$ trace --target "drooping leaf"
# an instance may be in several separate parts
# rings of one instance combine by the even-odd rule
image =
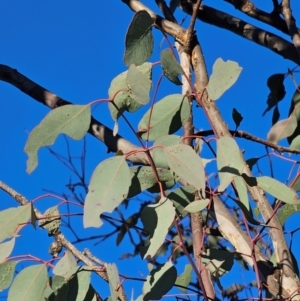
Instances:
[[[178,77],[179,75],[183,74],[183,70],[181,66],[178,63],[171,50],[170,49],[166,49],[161,52],[160,56],[162,69],[163,69],[163,74],[172,82],[177,85],[182,85],[182,84]]]
[[[232,253],[226,250],[212,249],[207,249],[205,254],[202,254],[202,260],[203,264],[205,264],[206,268],[215,276],[222,276],[226,273],[230,271],[233,265],[233,260],[234,258]]]
[[[222,137],[217,140],[217,165],[219,174],[220,182],[219,186],[218,191],[224,191],[231,182],[236,175],[240,175],[244,168],[244,161],[241,154],[240,150],[237,144],[233,138],[229,137]]]
[[[197,189],[202,191],[204,194],[205,188],[205,174],[203,164],[200,158],[190,146],[182,144],[178,144],[176,145],[169,146],[164,149],[168,164],[171,170],[183,180]]]
[[[124,156],[115,156],[117,157],[110,158],[103,161],[97,166],[93,173],[89,186],[89,191],[86,197],[84,207],[84,227],[99,227],[103,224],[100,218],[100,214],[104,212],[112,212],[127,196],[129,188],[131,184],[131,173]]]
[[[299,205],[295,205],[285,204],[283,206],[278,209],[277,214],[279,220],[282,226],[283,226],[288,218],[294,214],[299,212],[300,210],[300,203]]]
[[[58,261],[53,269],[54,276],[55,275],[57,275],[62,276],[66,278],[70,278],[73,274],[77,272],[80,267],[77,264],[77,262],[75,258],[72,253],[68,250],[67,250],[62,258]]]
[[[300,94],[298,90],[300,88],[297,88],[292,98],[289,112],[289,116],[294,114],[297,120],[297,126],[295,130],[292,134],[292,135],[288,137],[288,141],[290,145],[292,141],[292,140],[299,135],[300,135]]]
[[[94,294],[89,294],[89,290],[93,290],[91,286],[90,287],[91,276],[91,272],[87,271],[81,271],[77,273],[76,273],[73,278],[69,281],[69,291],[68,299],[66,300],[82,301],[80,300],[88,301],[92,301],[93,299]],[[87,296],[90,295],[90,297]]]
[[[296,137],[292,140],[292,141],[290,145],[290,147],[291,149],[300,150],[300,135]]]
[[[108,89],[109,98],[114,100],[114,104],[120,109],[118,110],[110,101],[108,104],[109,108],[112,118],[116,121],[124,111],[134,112],[140,108],[143,105],[133,98],[137,96],[134,95],[129,87],[128,80],[128,71],[125,71],[113,79],[110,86],[109,91]],[[152,73],[152,63],[145,63],[142,65],[135,68],[140,72],[144,75],[142,80],[146,82],[146,77],[151,83]],[[147,86],[149,88],[148,93],[149,94],[152,85],[144,85],[144,90]],[[143,91],[143,95],[145,95],[147,91]],[[129,82],[133,80],[129,77]],[[149,99],[149,95],[147,98]]]
[[[186,263],[185,268],[182,274],[178,276],[176,280],[175,285],[179,285],[178,288],[185,293],[187,292],[186,287],[188,286],[192,279],[192,268],[191,264],[187,264]]]
[[[44,216],[43,214],[44,219],[39,220],[39,224],[43,229],[47,229],[49,235],[52,235],[58,232],[61,223],[61,219],[60,214],[58,208],[58,206],[53,206],[45,211]]]
[[[47,285],[48,280],[48,276],[46,266],[42,264],[34,265],[27,267],[20,271],[20,272],[16,277],[13,282],[8,294],[8,301],[17,301],[15,300],[23,301],[42,300],[43,292]]]
[[[175,94],[167,96],[155,104],[153,107],[150,125],[149,126],[150,108],[142,118],[139,123],[138,128],[139,133],[143,139],[147,139],[147,134],[149,130],[149,140],[155,140],[160,137],[166,135],[172,134],[181,128],[182,125],[186,123],[190,115],[190,107],[189,103],[185,97],[180,94]]]
[[[267,81],[267,86],[269,87],[270,91],[267,101],[267,107],[263,114],[263,116],[270,110],[274,107],[276,108],[278,103],[284,98],[286,92],[285,89],[283,82],[284,82],[285,74],[279,74],[274,74],[269,77]]]
[[[4,261],[10,255],[13,250],[15,243],[15,237],[12,238],[12,239],[6,242],[0,243],[0,263]],[[1,283],[1,279],[0,277],[0,281]]]
[[[144,208],[141,214],[141,220],[144,226],[144,230],[149,233],[150,237],[150,243],[147,248],[147,252],[145,253],[144,258],[148,257],[153,258],[158,250],[164,242],[170,226],[173,223],[175,215],[175,209],[171,201],[167,198],[161,198],[158,204],[150,205]]]
[[[190,203],[194,201],[195,197],[195,193],[196,189],[194,187],[188,186],[182,186],[178,188],[168,193],[167,192],[167,197],[172,201],[176,209],[177,215],[182,214],[183,217],[188,213],[183,211],[186,206]]]
[[[236,126],[236,130],[240,125],[241,121],[243,120],[243,117],[234,107],[232,111],[232,116]]]
[[[149,276],[147,276],[146,281],[143,287],[143,292],[144,296],[142,300],[144,301],[153,300],[159,300],[172,288],[176,281],[177,275],[177,271],[175,267],[172,263],[168,261],[163,265],[157,267],[151,271]]]
[[[127,66],[132,65],[130,64],[140,65],[147,61],[150,56],[152,55],[154,42],[152,31],[153,20],[147,11],[141,10],[136,13],[133,18],[127,32],[125,40],[125,50],[124,61]]]
[[[118,270],[116,264],[112,263],[114,264],[106,264],[106,269],[109,282],[110,291],[111,295],[111,301],[117,301],[118,299],[117,293],[116,293],[120,283],[119,278]]]
[[[294,114],[293,114],[287,119],[285,119],[278,122],[271,128],[267,135],[267,140],[270,142],[277,144],[280,140],[289,136],[292,135],[295,130],[297,126],[297,122],[296,118]]]
[[[207,207],[207,206],[210,202],[210,200],[208,199],[202,199],[200,200],[196,200],[188,204],[184,209],[184,211],[186,211],[190,213],[194,213],[202,211],[203,209]]]
[[[247,188],[245,183],[242,177],[237,176],[237,177],[234,178],[234,183],[240,200],[244,205],[249,212],[250,209],[249,201],[248,197]]]
[[[132,197],[144,191],[145,190],[150,188],[157,184],[157,180],[151,167],[147,166],[136,166],[138,167],[134,167],[130,168],[131,176],[131,184],[129,188],[128,195],[128,197]],[[156,170],[158,175],[161,182],[172,182],[174,187],[176,183],[176,176],[169,170],[161,168],[157,168]]]
[[[130,65],[127,76],[127,89],[128,87],[130,97],[139,103],[143,105],[147,104],[148,103],[150,99],[149,92],[151,88],[151,81],[147,75],[140,71],[138,69],[135,65]]]
[[[49,279],[50,286],[53,292],[55,300],[66,300],[69,290],[69,284],[67,279],[61,276],[55,276]]]
[[[257,182],[259,187],[260,187],[265,191],[279,200],[280,200],[288,204],[295,205],[299,205],[300,203],[300,202],[295,191],[291,188],[280,182],[279,181],[269,177],[265,176],[261,177],[257,177]]]
[[[15,237],[25,224],[29,221],[31,214],[31,204],[29,203],[24,206],[20,206],[15,208],[11,208],[4,210],[0,211],[0,242],[1,242],[8,238]]]
[[[219,57],[215,62],[213,66],[213,70],[212,74],[209,79],[209,82],[206,88],[209,96],[212,100],[216,100],[222,96],[224,92],[230,88],[236,81],[241,73],[242,69],[237,63],[229,60],[225,62]]]
[[[27,172],[30,173],[38,166],[38,152],[41,147],[52,145],[59,134],[65,134],[76,140],[81,140],[87,132],[89,128],[91,120],[91,116],[90,105],[64,105],[66,106],[59,107],[49,112],[46,116],[40,123],[40,124],[33,129],[29,136],[24,150],[28,156],[27,165]]]
[[[153,146],[155,147],[152,151],[151,154],[156,167],[169,168],[165,154],[164,149],[161,147],[156,147],[154,146],[165,146],[165,147],[177,144],[181,143],[180,142],[180,136],[174,135],[165,135],[167,136],[162,136],[160,137],[155,141]]]
[[[15,270],[16,264],[19,262],[15,261],[6,261],[8,262],[0,263],[0,273],[1,277],[0,284],[0,291],[7,289],[11,284],[13,280],[13,278],[15,274]]]

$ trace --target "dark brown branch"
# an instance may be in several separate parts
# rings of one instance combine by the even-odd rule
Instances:
[[[297,52],[293,44],[278,36],[270,32],[263,30],[245,22],[228,14],[213,8],[209,7],[205,5],[202,5],[199,10],[198,14],[198,18],[204,22],[214,25],[221,28],[226,29],[238,35],[256,43],[259,45],[267,48],[286,59],[288,59],[296,63],[296,64],[300,64],[300,60]],[[192,5],[189,1],[185,1],[185,5],[180,5],[180,8],[185,12],[191,15],[192,13]]]
[[[229,130],[230,134],[234,136],[239,138],[243,138],[247,140],[253,141],[258,143],[269,147],[279,152],[280,153],[285,153],[300,154],[300,150],[292,149],[291,149],[287,147],[283,147],[275,144],[263,139],[257,137],[249,133],[243,131],[239,131]],[[194,134],[203,137],[214,135],[214,132],[211,130],[208,130],[204,131],[200,131]]]

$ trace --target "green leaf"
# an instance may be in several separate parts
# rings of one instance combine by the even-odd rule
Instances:
[[[149,92],[151,88],[151,80],[148,78],[149,77],[137,69],[138,68],[134,65],[130,65],[127,76],[127,89],[128,87],[130,97],[139,103],[143,105],[147,104],[148,103],[150,99]]]
[[[213,70],[212,74],[209,79],[209,82],[206,88],[209,96],[212,100],[216,100],[221,97],[223,93],[227,90],[235,83],[239,76],[242,69],[237,63],[229,60],[225,62],[219,57],[215,62],[213,66]]]
[[[147,134],[150,130],[149,136],[149,140],[155,140],[160,137],[166,135],[172,134],[180,129],[182,125],[186,123],[190,115],[190,107],[189,103],[185,97],[180,94],[174,94],[167,96],[158,102],[154,104],[152,112],[151,121],[149,126],[149,120],[151,109],[148,110],[139,123],[138,128],[139,133],[143,139],[147,139]]]
[[[295,205],[285,204],[283,206],[278,209],[277,214],[279,220],[282,226],[283,226],[288,218],[294,214],[299,212],[300,210],[300,203],[299,205]]]
[[[168,193],[167,192],[167,197],[172,201],[176,209],[176,211],[178,215],[182,214],[183,218],[187,213],[188,212],[183,212],[184,208],[190,203],[194,201],[195,197],[195,193],[196,189],[194,187],[188,186],[182,186]]]
[[[209,199],[203,199],[201,200],[196,200],[187,205],[184,209],[184,211],[186,211],[190,213],[194,213],[202,211],[205,207],[206,208],[210,201]]]
[[[191,264],[186,264],[185,267],[184,271],[181,275],[177,277],[175,284],[175,285],[179,285],[178,288],[184,293],[188,292],[187,291],[186,289],[190,282],[191,282],[192,278],[192,268]]]
[[[48,234],[51,235],[52,235],[58,232],[61,223],[61,219],[60,214],[58,208],[58,206],[54,206],[46,210],[43,216],[44,218],[40,220],[39,221],[39,225],[44,229],[48,230]]]
[[[147,61],[150,56],[152,55],[154,42],[152,31],[153,20],[147,11],[141,10],[135,14],[127,32],[125,40],[125,50],[124,61],[127,66],[132,65],[130,64],[140,65]]]
[[[273,125],[267,135],[267,140],[272,143],[276,144],[281,140],[293,134],[297,126],[297,122],[296,118],[294,114],[293,114],[287,119],[285,119],[278,122],[274,125]]]
[[[243,117],[234,107],[232,111],[232,116],[236,126],[236,130],[240,125],[241,121],[243,120]]]
[[[15,274],[15,270],[16,264],[19,262],[15,261],[6,261],[8,262],[1,263],[0,266],[0,291],[9,288],[13,280],[13,278]]]
[[[222,276],[226,273],[230,271],[233,265],[234,260],[233,255],[232,253],[226,250],[212,249],[207,249],[205,254],[202,254],[202,260],[203,264],[205,264],[207,269],[215,276]]]
[[[61,276],[55,276],[51,278],[50,279],[50,286],[54,294],[55,301],[66,300],[66,298],[68,295],[69,289],[69,285],[68,280]]]
[[[156,141],[155,141],[153,146],[155,147],[151,152],[152,157],[156,167],[169,168],[165,154],[164,149],[161,147],[156,147],[159,146],[165,146],[165,147],[177,144],[179,144],[181,139],[180,136],[172,135],[167,135],[159,137]]]
[[[66,134],[72,138],[78,140],[84,137],[88,130],[90,125],[91,119],[90,105],[64,105],[66,106],[59,107],[49,112],[46,116],[40,123],[40,124],[33,129],[29,136],[24,151],[28,154],[27,167],[27,172],[30,173],[38,166],[38,152],[41,147],[52,145],[59,134]]]
[[[118,299],[117,293],[116,293],[120,283],[119,278],[118,270],[116,264],[112,263],[114,264],[106,264],[106,269],[109,282],[111,297],[110,297],[112,301],[117,301]]]
[[[220,185],[217,191],[224,191],[226,188],[232,181],[235,176],[241,174],[243,170],[244,166],[244,161],[239,148],[237,144],[233,138],[229,137],[222,137],[217,140],[217,164],[219,175],[220,181]]]
[[[292,140],[299,135],[300,135],[300,96],[298,89],[297,88],[291,100],[291,104],[289,112],[289,116],[294,114],[297,120],[297,125],[296,129],[292,135],[288,137],[288,141],[290,145],[292,141]]]
[[[133,98],[137,96],[137,95],[133,93],[128,82],[132,82],[132,75],[129,75],[128,79],[128,72],[130,71],[125,71],[113,79],[110,86],[109,91],[108,89],[109,98],[113,100],[115,104],[119,109],[118,111],[113,104],[109,102],[108,104],[109,108],[112,118],[116,121],[124,111],[133,112],[137,111],[143,105]],[[143,82],[146,82],[146,77],[151,83],[152,73],[152,63],[144,63],[144,64],[132,69],[136,69],[143,74]],[[143,85],[143,94],[146,100],[149,96],[145,97],[146,91],[146,87],[149,87],[148,94],[149,94],[152,85]],[[136,89],[133,90],[136,91]]]
[[[91,301],[93,297],[94,294],[91,294],[91,298],[86,298],[89,292],[92,288],[90,285],[91,277],[91,272],[87,271],[80,271],[74,275],[69,282],[69,294],[67,300],[82,301],[82,300],[87,301]]]
[[[172,263],[168,261],[163,265],[159,266],[151,271],[149,276],[147,276],[146,281],[143,287],[143,292],[144,296],[143,301],[154,300],[159,300],[172,288],[176,281],[177,276],[177,272],[175,267]]]
[[[15,237],[12,238],[12,239],[6,242],[0,243],[0,262],[2,262],[10,255],[13,250],[15,243]],[[1,282],[1,277],[0,280]]]
[[[290,145],[291,150],[292,149],[299,150],[300,148],[300,135],[296,137],[292,140],[292,141]]]
[[[38,265],[34,265],[27,267],[20,271],[20,272],[16,277],[13,282],[8,294],[8,301],[17,301],[15,300],[24,301],[42,300],[43,292],[47,285],[48,279],[46,265],[40,264]]]
[[[131,176],[131,184],[129,188],[128,195],[128,197],[132,197],[136,195],[137,195],[145,190],[150,188],[157,184],[157,180],[152,169],[152,167],[148,166],[136,166],[138,167],[134,167],[130,168]],[[176,183],[176,178],[174,174],[169,170],[161,168],[156,168],[157,172],[159,176],[159,178],[161,182],[167,182],[172,181],[173,183],[173,187]]]
[[[234,178],[234,183],[240,200],[244,205],[248,211],[250,211],[250,207],[249,202],[247,188],[245,183],[242,177],[238,176]]]
[[[285,74],[273,74],[268,78],[267,83],[268,88],[269,86],[270,92],[268,96],[267,103],[268,107],[266,109],[263,114],[263,116],[270,110],[274,107],[276,108],[278,103],[283,99],[286,93],[285,88],[283,82],[284,82]]]
[[[65,278],[69,278],[78,271],[79,267],[75,258],[72,253],[68,250],[67,250],[62,258],[58,261],[53,269],[54,276],[55,275],[63,276]]]
[[[279,200],[280,200],[288,204],[295,205],[299,205],[300,203],[296,193],[293,189],[288,187],[284,184],[272,178],[265,176],[261,177],[257,177],[257,182],[259,187],[260,187],[265,191]]]
[[[175,215],[175,209],[172,203],[169,199],[165,198],[161,198],[158,204],[150,205],[144,208],[141,214],[141,220],[144,226],[144,230],[148,232],[150,236],[150,245],[148,245],[147,251],[143,258],[147,258],[148,256],[152,258],[154,257],[157,251],[161,246],[163,244],[168,232],[170,225],[173,223]]]
[[[182,144],[178,144],[164,148],[168,164],[171,170],[183,180],[194,187],[198,190],[202,190],[204,194],[205,188],[205,174],[203,164],[200,158],[190,146]]]
[[[182,84],[178,77],[179,75],[183,74],[183,70],[181,66],[178,63],[174,55],[170,49],[166,49],[161,52],[160,56],[163,73],[170,81],[177,85],[182,85]]]
[[[89,190],[85,200],[84,209],[84,227],[99,227],[103,224],[100,218],[100,213],[107,212],[111,213],[127,196],[129,188],[131,184],[131,173],[124,156],[117,156],[103,161],[98,165],[94,171],[88,188]]]
[[[15,237],[18,233],[24,226],[25,223],[27,223],[31,216],[31,204],[29,203],[24,206],[20,206],[16,208],[11,208],[4,210],[0,211],[0,242],[1,242],[8,238]]]
[[[291,188],[292,188],[297,192],[299,192],[300,190],[300,177],[298,177],[296,181],[292,184]]]

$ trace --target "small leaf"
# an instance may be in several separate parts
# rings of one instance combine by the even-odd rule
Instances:
[[[170,81],[177,85],[182,85],[182,84],[178,77],[179,75],[183,74],[183,72],[182,68],[178,63],[174,55],[170,49],[166,49],[161,52],[160,56],[163,73]]]
[[[147,61],[150,56],[152,55],[154,42],[152,31],[153,20],[147,11],[143,10],[137,12],[134,16],[132,21],[128,29],[125,40],[125,50],[124,61],[127,66],[132,65],[130,64],[140,65]]]
[[[99,217],[103,212],[107,212],[111,213],[127,196],[129,187],[131,183],[131,173],[124,156],[117,156],[103,161],[98,165],[94,171],[88,188],[89,190],[85,200],[84,209],[84,227],[99,227],[103,224]]]
[[[55,300],[66,300],[66,298],[68,295],[69,289],[69,285],[68,280],[61,276],[55,276],[51,278],[50,279],[50,286],[52,290],[55,297]]]
[[[10,255],[13,250],[15,243],[15,237],[12,238],[12,239],[6,242],[0,243],[0,262],[2,262]],[[0,277],[0,281],[1,283],[1,279]]]
[[[289,136],[293,134],[297,126],[297,122],[296,118],[294,114],[293,114],[287,119],[285,119],[278,122],[271,128],[267,135],[267,140],[272,143],[277,144],[280,140]]]
[[[125,71],[113,79],[110,86],[109,91],[108,89],[109,98],[114,100],[114,104],[120,109],[118,110],[110,101],[108,104],[111,115],[114,121],[116,121],[124,111],[131,112],[131,113],[136,111],[143,105],[137,102],[132,96],[134,96],[129,88],[128,83],[128,71]],[[152,73],[152,63],[145,63],[142,65],[135,68],[143,74],[151,81]],[[118,129],[114,129],[114,133],[116,134]],[[150,91],[151,85],[149,88],[148,94]],[[144,88],[145,90],[145,85]]]
[[[219,185],[218,191],[224,191],[231,182],[236,175],[240,175],[244,168],[244,161],[241,154],[240,150],[237,144],[233,138],[229,137],[222,137],[217,140],[217,165],[219,173],[220,183],[220,187]]]
[[[213,70],[212,74],[209,79],[209,82],[206,88],[209,96],[212,100],[216,100],[221,97],[223,93],[227,90],[235,83],[239,76],[242,69],[237,63],[229,60],[225,62],[219,57],[215,62],[213,66]]]
[[[79,267],[75,258],[72,253],[68,250],[67,250],[62,258],[58,261],[53,269],[53,271],[54,275],[58,275],[63,277],[65,278],[69,278],[78,271]]]
[[[240,200],[244,205],[249,212],[250,210],[249,200],[248,197],[247,188],[242,177],[237,176],[237,177],[234,178],[234,183]]]
[[[299,150],[300,148],[300,135],[299,135],[293,139],[290,145],[290,149],[292,149]]]
[[[167,96],[158,102],[154,104],[152,112],[151,121],[149,126],[149,120],[151,109],[148,110],[139,123],[138,127],[138,131],[143,139],[147,139],[147,132],[150,131],[149,136],[149,140],[155,140],[160,137],[166,135],[172,134],[180,129],[182,125],[186,123],[190,115],[190,107],[189,103],[185,97],[180,94],[175,94]]]
[[[233,107],[232,116],[236,126],[236,130],[240,125],[240,124],[243,119],[242,115],[234,108]]]
[[[181,137],[174,135],[165,135],[167,136],[162,136],[157,139],[154,143],[154,147],[152,151],[151,150],[152,157],[156,167],[169,168],[165,154],[164,149],[161,147],[155,147],[156,146],[169,146],[177,144],[181,143],[180,142]]]
[[[61,219],[60,214],[58,208],[58,206],[53,206],[45,211],[44,216],[43,214],[44,219],[40,219],[39,222],[40,227],[47,230],[49,235],[52,235],[58,232],[61,223]]]
[[[141,214],[141,219],[144,226],[144,230],[149,233],[150,237],[150,245],[148,245],[147,251],[143,258],[147,258],[148,257],[153,258],[158,250],[164,242],[165,239],[168,233],[169,227],[173,223],[175,215],[175,209],[171,201],[166,198],[162,198],[158,204],[150,205],[144,208]]]
[[[191,264],[186,264],[185,267],[184,271],[181,275],[177,277],[175,284],[176,285],[178,285],[178,288],[185,293],[186,293],[187,290],[186,289],[191,281],[192,279],[192,269],[193,271]]]
[[[33,129],[29,136],[24,151],[28,154],[27,167],[27,172],[30,173],[35,169],[38,163],[38,152],[41,147],[52,145],[59,134],[66,134],[73,139],[78,140],[84,137],[88,130],[90,125],[91,119],[90,105],[64,105],[66,106],[59,107],[49,112],[46,116],[40,123],[40,124]]]
[[[293,189],[288,187],[284,184],[272,178],[265,176],[263,177],[257,177],[257,182],[259,187],[260,187],[265,191],[279,200],[280,200],[288,204],[295,205],[299,205],[300,203],[296,193]]]
[[[277,214],[279,220],[282,226],[283,226],[288,218],[294,214],[299,212],[300,210],[300,203],[299,205],[295,205],[285,204],[283,206],[278,209]]]
[[[270,92],[268,96],[267,103],[268,107],[266,109],[263,114],[263,116],[270,110],[274,107],[278,109],[277,105],[284,97],[286,93],[285,88],[283,82],[284,82],[285,74],[273,74],[268,78],[267,83],[268,88],[269,86]],[[274,109],[274,113],[275,115],[275,111]]]
[[[149,77],[137,69],[138,68],[134,65],[130,65],[127,76],[127,89],[128,87],[130,97],[139,103],[143,105],[147,104],[148,103],[150,99],[149,92],[151,88],[151,80],[148,78]]]
[[[13,278],[15,274],[15,270],[16,264],[19,262],[15,261],[8,261],[1,264],[0,265],[0,273],[1,277],[0,284],[0,292],[3,290],[9,288],[13,280]]]
[[[289,112],[289,116],[293,114],[294,114],[297,120],[297,125],[296,129],[292,135],[288,137],[288,140],[289,144],[291,143],[293,139],[299,135],[300,135],[300,94],[298,90],[300,88],[297,88],[292,98]]]
[[[184,211],[186,211],[190,213],[194,213],[202,211],[203,209],[207,207],[207,206],[210,202],[210,200],[208,199],[202,199],[200,200],[196,200],[187,205],[184,209]]]
[[[251,171],[253,167],[256,163],[257,163],[260,158],[251,158],[246,160],[246,163],[249,167]]]
[[[8,294],[8,301],[14,301],[18,300],[27,301],[38,300],[42,300],[43,292],[47,285],[48,279],[47,270],[45,265],[40,264],[38,265],[34,265],[27,267],[20,271],[20,272],[16,277],[13,282]]]
[[[296,181],[292,184],[291,188],[297,192],[299,192],[300,190],[300,177],[298,177]]]
[[[91,277],[91,272],[87,271],[80,271],[74,275],[69,282],[69,294],[67,300],[81,301],[82,300],[87,301],[91,301],[95,300],[96,301],[98,299],[92,299],[95,294],[93,289],[90,285]],[[92,296],[89,299],[88,296]],[[92,290],[91,292],[89,291]]]
[[[1,242],[8,238],[15,237],[18,233],[24,226],[24,224],[28,222],[31,216],[31,204],[29,203],[24,206],[20,206],[16,208],[11,208],[4,210],[0,211],[0,242]]]
[[[175,267],[172,263],[168,261],[163,265],[157,267],[151,271],[149,276],[147,276],[146,281],[143,287],[143,292],[144,296],[142,300],[144,301],[155,300],[159,300],[172,288],[176,281],[177,276],[177,272]]]
[[[111,301],[117,301],[118,299],[117,290],[120,284],[118,270],[116,264],[112,263],[114,264],[107,264],[105,265],[109,282],[110,291],[111,295]]]
[[[205,174],[203,164],[200,158],[190,146],[182,144],[179,144],[171,146],[165,148],[165,153],[167,160],[168,164],[173,172],[186,182],[194,187],[198,190],[202,190],[204,194],[205,188]]]

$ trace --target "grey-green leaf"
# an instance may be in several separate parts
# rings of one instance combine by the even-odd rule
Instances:
[[[237,63],[229,60],[225,62],[219,57],[215,62],[213,66],[213,70],[212,74],[209,79],[209,82],[206,88],[210,98],[213,100],[217,100],[227,90],[235,83],[241,73],[242,69]]]
[[[48,280],[48,276],[47,272],[46,265],[41,264],[37,265],[34,265],[27,267],[20,271],[20,272],[16,277],[13,282],[8,294],[8,301],[14,301],[18,300],[27,301],[38,300],[42,300],[43,292],[47,285]]]
[[[109,282],[110,291],[111,295],[111,300],[113,301],[117,301],[118,299],[117,293],[116,293],[120,283],[119,278],[118,270],[116,264],[112,263],[114,264],[106,264],[106,269]]]
[[[128,70],[120,74],[112,80],[109,90],[108,89],[109,99],[113,99],[114,103],[119,109],[119,110],[111,103],[108,104],[109,108],[112,117],[116,122],[119,117],[123,111],[134,112],[140,108],[143,105],[131,97],[134,96],[129,88],[128,83]],[[142,65],[136,67],[137,71],[141,72],[151,83],[152,73],[152,63],[145,63]],[[148,94],[149,94],[151,86],[147,85],[149,88]],[[145,95],[145,91],[143,94]]]
[[[177,85],[182,85],[182,84],[178,77],[179,75],[183,74],[183,70],[181,66],[178,63],[174,55],[170,49],[166,49],[161,52],[160,56],[163,73],[170,81]]]
[[[59,134],[66,134],[72,138],[78,140],[84,137],[88,130],[90,125],[91,119],[90,105],[66,105],[55,109],[48,113],[44,119],[40,123],[40,124],[33,129],[29,136],[24,151],[28,154],[27,167],[27,172],[30,173],[38,166],[38,152],[41,147],[52,145]]]
[[[205,207],[206,208],[210,201],[209,199],[202,199],[200,200],[196,200],[188,204],[184,209],[184,211],[186,211],[190,213],[194,213],[202,211]]]
[[[175,215],[175,209],[171,201],[167,198],[161,198],[158,204],[150,205],[144,208],[141,214],[141,219],[144,226],[144,230],[148,232],[150,236],[150,243],[147,248],[147,252],[145,253],[144,258],[148,257],[153,258],[158,250],[164,242],[165,239],[168,233],[169,227],[173,223]]]
[[[144,301],[153,300],[159,300],[172,288],[176,281],[177,275],[177,271],[174,265],[168,260],[165,264],[157,267],[151,271],[149,276],[147,276],[146,281],[143,287]]]
[[[1,243],[0,244],[0,262],[2,262],[10,255],[13,250],[15,243],[15,238],[14,236],[11,240]],[[1,279],[0,277],[0,281],[1,283]]]
[[[177,277],[175,284],[176,285],[178,285],[178,288],[185,293],[186,293],[187,290],[186,289],[190,282],[191,282],[192,278],[192,267],[190,264],[186,264],[185,267],[184,271],[181,275]]]
[[[127,66],[132,65],[130,64],[140,65],[147,61],[150,56],[152,55],[154,42],[152,31],[153,20],[147,11],[141,10],[135,14],[127,32],[125,40],[125,50],[124,61]]]
[[[19,263],[16,261],[6,261],[8,262],[1,263],[0,266],[0,273],[1,277],[0,284],[0,291],[1,291],[10,287],[11,283],[12,283],[15,272],[15,268],[17,263]]]
[[[205,174],[203,164],[201,159],[190,146],[182,144],[179,144],[167,147],[164,149],[168,164],[171,170],[183,180],[194,187],[198,190],[202,190],[204,194],[205,188]]]
[[[182,125],[186,123],[190,115],[190,106],[188,101],[185,97],[180,94],[174,94],[167,96],[155,104],[153,107],[150,125],[149,124],[149,120],[151,109],[148,110],[139,123],[138,128],[139,133],[143,139],[147,139],[147,134],[149,130],[149,140],[155,140],[160,137],[166,135],[172,134],[180,129]]]
[[[279,181],[269,177],[265,176],[261,177],[257,177],[257,182],[259,187],[260,187],[265,191],[279,200],[280,200],[288,204],[295,205],[300,205],[300,202],[296,193],[293,189],[280,182]]]
[[[89,190],[85,200],[84,209],[84,227],[100,227],[103,223],[100,219],[100,214],[104,212],[112,212],[127,196],[129,188],[131,184],[131,173],[124,156],[117,156],[103,161],[98,165],[94,171],[88,188]]]

